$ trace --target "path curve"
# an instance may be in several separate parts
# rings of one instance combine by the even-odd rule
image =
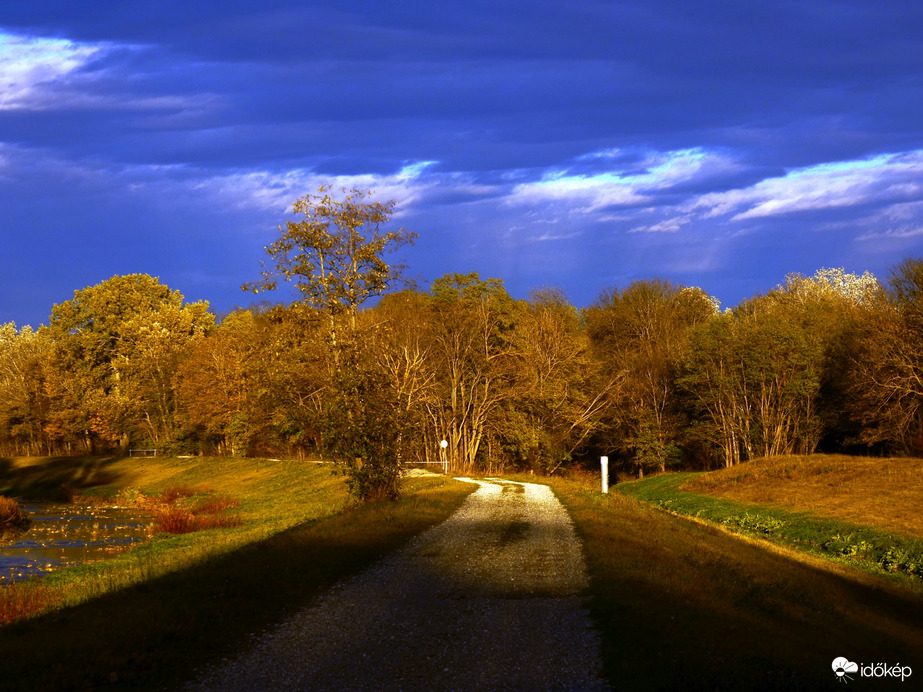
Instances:
[[[547,486],[494,480],[476,481],[479,487],[449,519],[416,537],[404,548],[353,579],[346,580],[263,636],[251,651],[204,672],[190,690],[605,690],[599,657],[599,643],[579,594],[587,583],[583,559],[569,515]]]

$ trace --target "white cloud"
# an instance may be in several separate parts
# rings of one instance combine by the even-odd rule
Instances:
[[[108,43],[82,43],[64,39],[16,35],[0,31],[0,111],[7,110],[45,111],[69,108],[97,109],[113,107],[136,110],[167,111],[202,111],[214,109],[222,100],[214,94],[206,93],[180,96],[167,94],[141,95],[127,91],[128,80],[110,69],[82,70],[93,61],[116,50],[143,51],[146,46]],[[138,77],[136,70],[131,77]]]
[[[53,105],[49,96],[52,85],[64,81],[71,73],[85,65],[105,48],[101,45],[82,44],[62,39],[19,36],[0,32],[0,110],[29,109],[42,109]]]
[[[513,204],[533,204],[545,202],[568,202],[579,207],[575,211],[591,212],[609,206],[619,206],[639,204],[649,201],[648,197],[638,193],[636,187],[614,175],[608,173],[591,176],[572,176],[556,173],[548,175],[540,181],[520,184],[514,187],[508,201]]]
[[[688,217],[675,216],[653,224],[637,226],[629,231],[633,233],[638,232],[649,232],[653,233],[666,232],[676,232],[690,220]]]
[[[514,187],[509,198],[511,204],[534,204],[544,202],[571,203],[573,212],[592,213],[611,206],[641,206],[653,203],[653,194],[692,180],[706,178],[736,169],[734,162],[722,155],[699,148],[672,151],[649,153],[643,160],[617,170],[587,174],[571,173],[567,170],[547,172],[539,181],[519,184]],[[577,157],[579,161],[592,161],[614,159],[623,154],[620,149],[607,149]]]
[[[437,179],[422,179],[426,169],[435,162],[426,161],[406,164],[394,174],[366,174],[331,176],[309,170],[299,169],[282,172],[257,171],[243,172],[205,178],[193,185],[194,189],[219,197],[238,208],[261,209],[278,213],[283,213],[290,208],[295,200],[309,194],[316,194],[321,185],[331,185],[333,190],[346,189],[370,190],[373,194],[373,199],[383,201],[395,199],[398,203],[393,218],[398,219],[426,193],[435,189],[439,184]]]
[[[889,240],[898,241],[923,236],[923,201],[916,201],[891,205],[875,214],[857,221],[854,225],[867,230],[856,238],[857,241],[885,241]]]
[[[731,214],[732,222],[780,215],[794,212],[851,206],[880,200],[884,201],[918,194],[923,187],[923,150],[900,154],[886,154],[867,159],[828,163],[795,170],[781,177],[767,179],[747,188],[702,195],[683,208],[686,213],[698,213],[707,218]]]

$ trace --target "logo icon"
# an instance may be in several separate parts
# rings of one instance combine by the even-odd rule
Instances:
[[[839,682],[846,682],[854,679],[847,674],[849,673],[856,673],[859,671],[859,667],[857,663],[851,662],[847,659],[843,657],[838,657],[832,661],[832,668]]]

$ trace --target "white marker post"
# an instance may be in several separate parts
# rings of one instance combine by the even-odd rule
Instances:
[[[602,493],[608,493],[608,456],[600,456],[601,467],[602,487]]]

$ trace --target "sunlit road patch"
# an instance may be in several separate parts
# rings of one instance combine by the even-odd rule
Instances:
[[[416,538],[405,548],[356,578],[343,582],[318,601],[258,639],[253,648],[236,659],[208,670],[190,689],[239,690],[313,689],[424,690],[526,689],[531,690],[607,690],[602,676],[598,640],[579,596],[587,581],[582,556],[569,516],[547,486],[478,480],[479,487],[448,520]]]

